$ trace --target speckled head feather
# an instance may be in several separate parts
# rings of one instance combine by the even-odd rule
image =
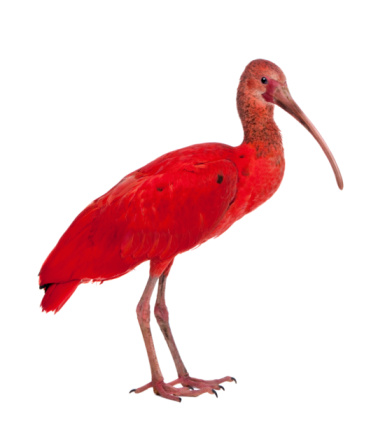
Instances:
[[[285,84],[286,80],[285,76],[278,66],[269,61],[258,59],[249,63],[242,74],[240,80],[237,93],[237,108],[244,130],[244,141],[249,143],[272,142],[280,144],[281,140],[279,130],[273,119],[274,106],[267,96],[272,95],[276,86]]]

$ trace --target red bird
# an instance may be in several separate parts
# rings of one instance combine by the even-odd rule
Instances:
[[[81,283],[110,280],[125,274],[143,262],[150,261],[150,276],[137,308],[137,315],[146,347],[153,381],[133,391],[139,393],[152,387],[156,394],[168,399],[180,401],[180,396],[197,396],[203,393],[215,393],[225,381],[236,381],[231,376],[207,381],[190,377],[181,359],[170,328],[165,298],[166,281],[175,257],[223,233],[236,221],[262,204],[274,194],[282,181],[285,165],[284,154],[280,132],[273,119],[274,103],[281,107],[307,128],[321,146],[332,166],[339,188],[343,188],[342,177],[333,156],[320,134],[290,96],[283,72],[274,64],[265,60],[254,60],[247,66],[240,79],[237,96],[237,107],[244,131],[244,139],[241,145],[234,147],[218,143],[204,143],[170,152],[128,175],[109,191],[94,201],[79,214],[61,238],[42,266],[39,276],[39,284],[45,291],[41,306],[44,311],[59,311]],[[150,330],[150,298],[158,281],[158,292],[154,313],[170,350],[178,373],[178,380],[165,384],[158,362]],[[180,383],[183,387],[174,387]]]

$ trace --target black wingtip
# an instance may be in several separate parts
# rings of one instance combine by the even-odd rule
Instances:
[[[49,284],[45,284],[39,285],[39,289],[44,289],[45,294],[46,293],[48,289],[52,284],[53,286],[53,283],[47,283]]]

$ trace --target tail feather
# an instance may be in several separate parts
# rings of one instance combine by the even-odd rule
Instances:
[[[42,311],[48,312],[53,311],[55,313],[60,310],[67,301],[71,296],[77,287],[80,283],[80,280],[70,281],[70,282],[55,284],[47,284],[42,286],[41,288],[45,288],[45,294],[42,300],[41,305]]]

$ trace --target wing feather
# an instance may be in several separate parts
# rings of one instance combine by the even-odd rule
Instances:
[[[43,265],[40,275],[40,284],[63,282],[73,280],[105,280],[120,276],[147,259],[170,260],[176,255],[200,244],[213,236],[215,229],[235,198],[237,188],[238,174],[236,166],[229,159],[219,159],[212,162],[176,165],[175,169],[165,167],[162,173],[157,173],[156,165],[153,174],[147,175],[142,169],[129,175],[107,193],[90,204],[75,220],[62,237]]]

